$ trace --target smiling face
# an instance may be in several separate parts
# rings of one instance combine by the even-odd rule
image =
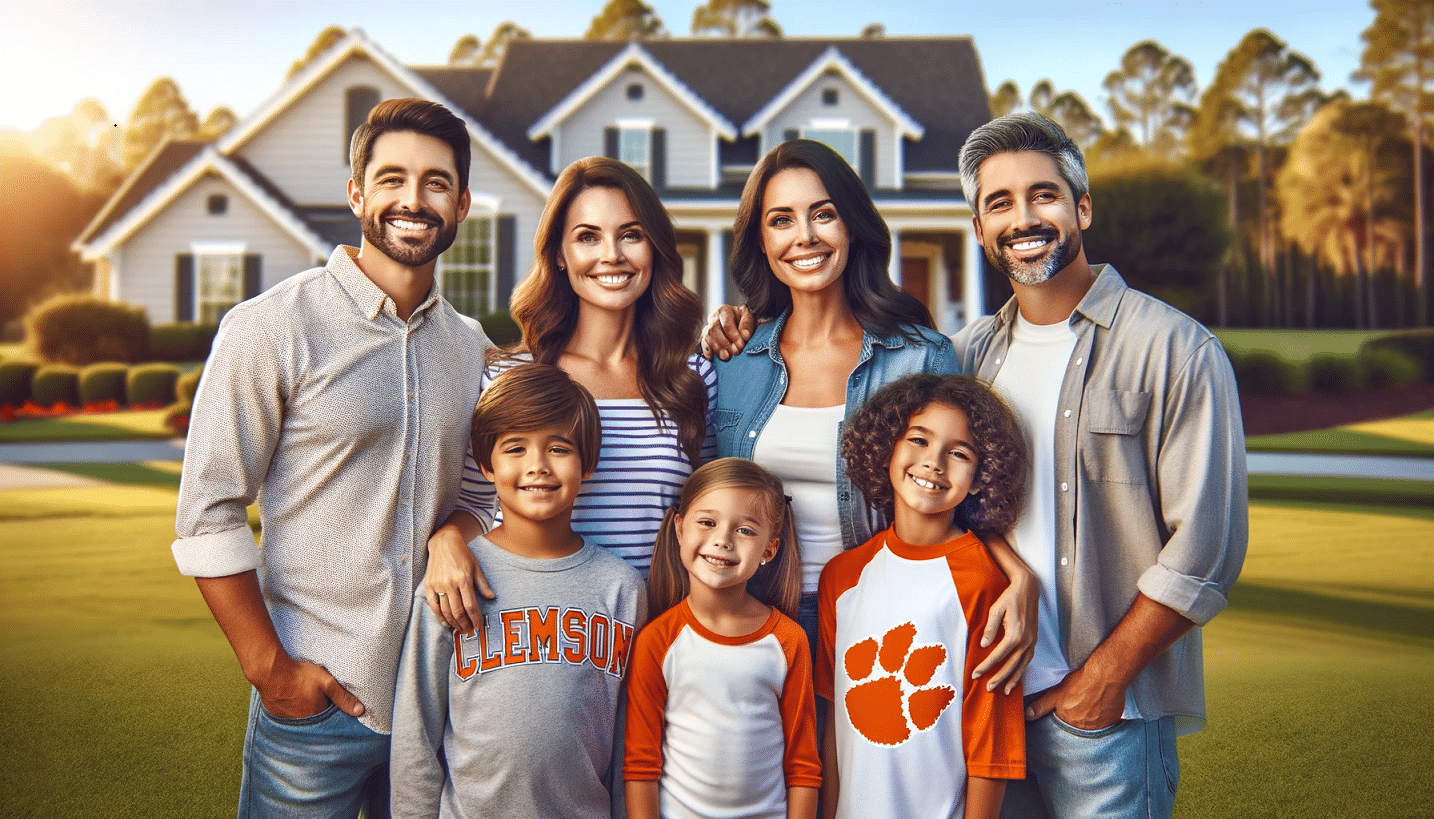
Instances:
[[[1081,231],[1089,227],[1091,212],[1089,194],[1075,200],[1053,157],[1037,151],[995,153],[982,164],[977,173],[980,201],[976,203],[978,215],[973,219],[977,236],[992,264],[1018,284],[1030,286],[1038,285],[1054,277],[1083,255]]]
[[[581,456],[572,439],[572,432],[566,428],[547,427],[529,431],[500,434],[491,451],[491,469],[479,467],[486,478],[493,483],[506,520],[520,518],[534,522],[550,521],[562,514],[570,514],[584,477]]]
[[[888,475],[894,490],[894,512],[899,531],[903,522],[934,521],[949,528],[952,523],[954,511],[972,490],[979,459],[965,411],[946,404],[929,404],[911,417],[905,430],[893,449]]]
[[[617,188],[595,187],[580,191],[568,207],[559,254],[559,264],[566,269],[569,283],[583,305],[604,310],[628,311],[649,286],[654,253],[646,232],[623,192]]]
[[[817,293],[840,283],[849,252],[849,234],[819,176],[809,168],[795,167],[776,172],[767,183],[762,199],[762,246],[771,269],[779,280],[795,292]]]
[[[719,485],[694,499],[685,512],[674,516],[681,560],[694,586],[701,585],[714,590],[746,585],[764,561],[771,560],[778,551],[779,539],[771,524],[764,497],[755,490]]]
[[[451,147],[441,139],[409,131],[383,133],[374,141],[361,188],[351,179],[349,183],[349,201],[352,211],[360,217],[365,246],[373,248],[400,265],[415,268],[430,264],[453,243],[459,223],[466,217],[470,199],[468,191],[458,191],[458,176]]]

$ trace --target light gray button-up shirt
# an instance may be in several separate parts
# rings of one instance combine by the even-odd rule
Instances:
[[[1067,660],[1077,668],[1111,632],[1141,592],[1202,626],[1222,610],[1243,563],[1248,539],[1248,494],[1243,429],[1233,370],[1217,339],[1203,326],[1158,299],[1128,288],[1112,266],[1096,265],[1097,279],[1071,316],[1070,325],[1078,339],[1063,380],[1055,423],[1056,561],[1061,640]],[[1201,634],[1197,627],[1149,665],[1131,685],[1126,700],[1144,720],[1176,715],[1184,731],[1197,730],[1205,717]],[[996,316],[980,318],[953,338],[963,369],[991,383],[1007,355],[1017,304],[1013,297]]]
[[[459,503],[458,491],[488,340],[479,327],[432,292],[406,322],[397,315],[393,301],[356,266],[352,248],[338,247],[325,267],[308,270],[231,309],[224,317],[194,402],[178,504],[174,556],[183,575],[222,577],[256,569],[279,638],[291,656],[324,666],[367,707],[362,722],[379,733],[389,732],[398,659],[414,590],[425,572],[427,538]],[[263,534],[258,548],[246,520],[246,506],[258,499]],[[482,503],[468,509],[485,520]]]

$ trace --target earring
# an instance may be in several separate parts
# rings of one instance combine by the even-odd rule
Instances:
[[[759,562],[759,566],[764,566],[768,563],[767,562],[766,560],[763,560]]]

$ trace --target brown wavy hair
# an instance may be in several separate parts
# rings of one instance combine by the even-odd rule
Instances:
[[[729,457],[712,461],[695,470],[685,483],[676,503],[667,510],[657,536],[648,577],[649,617],[653,617],[677,604],[690,593],[690,577],[682,563],[675,519],[707,492],[720,488],[736,488],[754,491],[762,495],[767,519],[780,540],[777,554],[748,581],[747,589],[755,598],[795,619],[802,586],[801,561],[793,514],[781,479],[751,460]]]
[[[1014,412],[991,388],[971,376],[922,373],[902,378],[876,392],[848,422],[840,443],[841,456],[845,459],[849,477],[871,505],[882,510],[890,521],[894,518],[894,491],[888,474],[895,445],[907,429],[911,418],[932,404],[944,404],[964,411],[979,456],[971,493],[955,510],[955,521],[980,536],[1008,532],[1014,527],[1024,502],[1028,461],[1025,440]]]
[[[636,302],[634,323],[640,392],[660,425],[665,413],[677,427],[679,442],[690,463],[698,465],[706,430],[707,393],[702,379],[686,363],[695,350],[703,313],[700,299],[680,282],[682,266],[671,219],[654,190],[636,171],[621,162],[605,157],[590,157],[573,162],[560,174],[548,199],[534,239],[535,259],[532,269],[513,293],[509,310],[523,333],[519,344],[506,355],[528,353],[535,362],[556,365],[573,336],[577,324],[579,301],[559,263],[562,237],[569,206],[582,191],[592,188],[610,188],[623,192],[653,250],[653,266],[649,286]]]
[[[569,429],[574,448],[578,451],[584,475],[590,475],[597,466],[601,443],[601,424],[598,409],[589,391],[557,366],[528,363],[501,372],[481,395],[472,417],[470,431],[474,459],[482,469],[492,471],[492,451],[501,436],[553,427]]]
[[[919,325],[935,329],[930,312],[921,301],[895,285],[888,272],[892,246],[889,228],[880,216],[863,182],[847,161],[827,145],[813,140],[798,139],[785,142],[770,150],[753,171],[745,184],[734,225],[734,243],[731,259],[732,274],[750,310],[758,319],[774,319],[791,306],[791,293],[772,270],[762,244],[763,202],[766,187],[775,174],[795,167],[813,171],[821,181],[849,235],[849,254],[842,276],[843,291],[848,308],[866,331],[884,337],[900,332],[902,325]]]

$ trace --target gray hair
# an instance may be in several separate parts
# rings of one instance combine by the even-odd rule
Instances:
[[[1088,192],[1089,185],[1084,160],[1079,148],[1056,123],[1034,112],[1019,112],[995,119],[975,129],[969,136],[960,152],[959,163],[963,192],[973,212],[977,212],[980,193],[977,177],[978,170],[986,160],[999,153],[1026,151],[1035,151],[1046,154],[1054,160],[1063,179],[1071,189],[1074,199],[1078,200]]]

